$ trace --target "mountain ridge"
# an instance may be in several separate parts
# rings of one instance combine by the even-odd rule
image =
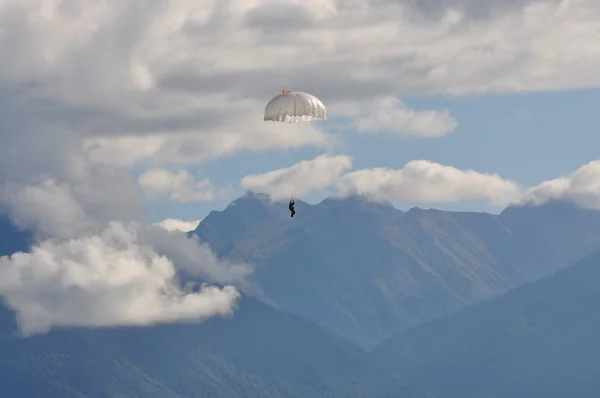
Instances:
[[[296,218],[291,219],[284,203],[270,202],[268,195],[249,192],[220,211],[213,211],[189,234],[196,234],[221,256],[249,262],[256,267],[254,281],[264,295],[261,299],[283,310],[304,316],[367,348],[371,348],[393,333],[502,292],[521,283],[539,278],[571,263],[600,247],[590,236],[600,235],[600,212],[582,209],[568,203],[552,202],[546,205],[510,207],[497,215],[479,212],[454,212],[415,208],[405,211],[356,196],[348,198],[327,198],[313,205],[298,201]],[[264,217],[252,213],[258,204]],[[530,247],[520,241],[527,238],[535,242]],[[243,223],[244,233],[236,232]]]

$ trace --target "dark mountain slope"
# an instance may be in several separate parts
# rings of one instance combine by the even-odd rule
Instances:
[[[534,283],[526,284],[506,294],[460,311],[454,315],[398,334],[381,344],[372,354],[367,368],[378,374],[395,373],[396,377],[383,386],[373,397],[392,397],[401,385],[435,393],[435,397],[494,397],[498,398],[553,397],[596,397],[600,395],[600,294],[600,252],[596,252],[575,265]]]
[[[29,387],[50,393],[55,387],[59,397],[60,386],[67,386],[75,397],[78,393],[88,397],[123,396],[242,397],[268,396],[279,397],[322,396],[328,391],[344,392],[352,385],[343,380],[365,357],[365,352],[317,325],[293,315],[284,314],[253,299],[247,298],[241,301],[240,310],[230,319],[211,319],[199,325],[180,324],[164,325],[145,328],[85,329],[64,329],[24,339],[16,337],[13,333],[4,333],[0,340],[0,365],[11,372],[3,373],[2,387],[16,391],[25,387],[24,383],[34,383]]]
[[[510,207],[504,210],[499,216],[500,221],[511,231],[511,241],[498,257],[507,263],[511,262],[511,277],[518,283],[537,279],[541,276],[571,264],[592,253],[599,248],[600,236],[600,212],[582,209],[569,202],[559,201],[554,201],[541,206],[532,206]]]

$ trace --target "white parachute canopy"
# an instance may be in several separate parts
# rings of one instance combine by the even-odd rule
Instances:
[[[267,105],[265,109],[264,121],[270,121],[294,123],[307,122],[318,120],[326,120],[326,109],[322,102],[317,98],[310,94],[302,92],[282,90],[281,94],[273,98]]]

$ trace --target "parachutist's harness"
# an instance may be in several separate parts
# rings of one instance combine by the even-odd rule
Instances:
[[[294,199],[291,199],[288,207],[291,213],[291,217],[294,217],[295,213],[295,204]]]

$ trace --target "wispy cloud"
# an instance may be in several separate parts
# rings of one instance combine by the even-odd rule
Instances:
[[[193,220],[189,221],[178,219],[168,218],[154,225],[162,227],[168,231],[173,231],[188,232],[196,229],[201,221],[202,220]]]
[[[291,196],[299,196],[308,194],[312,192],[321,190],[326,188],[340,178],[340,176],[352,166],[352,161],[350,157],[345,155],[332,156],[326,155],[321,155],[313,159],[299,162],[289,167],[270,171],[264,174],[248,175],[242,179],[241,184],[246,189],[258,191],[266,193],[274,200],[288,199]]]
[[[138,181],[141,186],[151,197],[166,198],[173,202],[184,203],[213,201],[223,193],[214,188],[212,183],[209,179],[205,178],[198,180],[187,170],[181,169],[176,172],[163,169],[148,169],[139,176]]]

